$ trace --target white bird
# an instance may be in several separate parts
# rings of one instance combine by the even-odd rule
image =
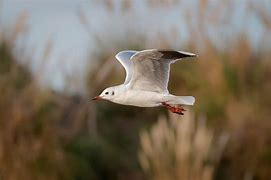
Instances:
[[[124,83],[120,85],[107,88],[98,96],[95,97],[91,100],[105,99],[119,104],[136,106],[141,107],[147,107],[164,106],[168,108],[171,112],[183,115],[183,111],[186,111],[179,105],[193,105],[196,99],[192,96],[177,96],[173,95],[168,92],[168,85],[170,69],[170,64],[187,57],[195,57],[196,55],[192,53],[179,51],[163,50],[152,49],[150,50],[136,51],[128,50],[119,52],[115,57],[122,64],[126,71],[126,77]]]

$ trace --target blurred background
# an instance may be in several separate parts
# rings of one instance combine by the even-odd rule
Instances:
[[[137,0],[60,0],[56,1],[46,0],[0,0],[0,179],[6,180],[23,179],[29,180],[56,179],[78,180],[89,179],[93,180],[97,179],[141,180],[145,179],[162,180],[241,180],[266,180],[271,178],[271,33],[271,4],[269,0]],[[123,83],[125,73],[124,69],[115,59],[115,54],[125,49],[140,50],[149,48],[172,49],[192,52],[198,54],[198,59],[177,62],[172,66],[169,90],[175,95],[192,95],[196,97],[196,105],[184,108],[188,110],[183,117],[171,114],[164,108],[143,108],[123,106],[104,101],[98,102],[90,101],[91,97],[97,95],[106,87]]]

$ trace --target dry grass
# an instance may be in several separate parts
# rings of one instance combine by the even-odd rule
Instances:
[[[150,179],[161,180],[171,180],[175,179],[192,180],[209,180],[213,179],[215,167],[221,156],[228,139],[228,134],[223,134],[215,140],[219,142],[214,142],[214,133],[206,127],[204,119],[196,121],[193,112],[188,111],[185,116],[171,115],[168,121],[164,116],[160,117],[157,124],[152,127],[149,132],[145,130],[140,135],[140,140],[142,149],[139,154],[139,158],[141,166]]]
[[[70,171],[71,165],[67,166],[67,164],[72,164],[69,159],[65,150],[65,146],[73,138],[84,128],[91,129],[90,125],[86,122],[91,121],[90,111],[87,102],[80,99],[75,99],[46,90],[40,88],[37,82],[38,77],[33,77],[30,71],[23,65],[19,63],[18,56],[14,54],[14,46],[16,38],[24,33],[27,14],[23,14],[15,25],[14,32],[4,33],[0,40],[0,139],[0,177],[7,180],[20,179],[72,179]],[[49,43],[44,53],[44,60],[45,62],[51,50],[51,45]]]

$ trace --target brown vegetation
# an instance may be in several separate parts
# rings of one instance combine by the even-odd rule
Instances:
[[[183,61],[173,65],[169,88],[174,94],[195,95],[197,100],[196,105],[192,107],[193,111],[179,117],[168,115],[167,111],[161,108],[142,108],[121,106],[106,102],[94,104],[89,101],[89,97],[81,95],[65,95],[40,88],[35,75],[31,74],[25,66],[19,63],[20,54],[14,54],[13,50],[15,38],[24,31],[27,14],[22,15],[11,34],[2,31],[0,38],[0,173],[0,179],[170,179],[183,179],[187,180],[208,179],[267,179],[271,177],[271,118],[271,77],[270,48],[268,44],[268,37],[263,36],[262,47],[254,47],[245,32],[238,34],[232,34],[232,39],[224,42],[232,42],[219,48],[208,32],[208,26],[226,28],[233,17],[229,13],[234,3],[233,1],[221,1],[210,8],[210,1],[203,0],[198,2],[198,7],[192,12],[183,8],[180,9],[181,15],[186,17],[186,22],[191,37],[186,47],[179,48],[198,53],[199,57],[196,61]],[[97,51],[93,58],[97,60],[91,66],[87,83],[90,96],[95,95],[107,85],[122,81],[124,74],[119,74],[121,67],[114,59],[114,55],[118,50],[127,49],[143,49],[150,46],[144,37],[138,36],[125,39],[115,44],[115,49],[105,49],[108,53]],[[249,1],[245,8],[256,13],[258,20],[262,22],[264,32],[270,32],[270,15],[265,7]],[[163,48],[171,48],[169,36],[158,34],[153,44]],[[169,8],[179,1],[172,0],[160,1],[151,0],[148,4],[151,8],[165,6]],[[53,45],[52,41],[44,51],[44,62],[48,56]],[[133,5],[133,1],[123,1],[123,9],[130,9]],[[80,12],[81,21],[89,28],[84,12]],[[106,4],[110,10],[114,9],[114,2],[107,0]],[[178,33],[173,29],[170,38],[178,38]],[[104,42],[97,36],[97,46],[103,46]],[[104,64],[103,68],[97,69],[100,64]],[[175,29],[182,28],[176,25]]]

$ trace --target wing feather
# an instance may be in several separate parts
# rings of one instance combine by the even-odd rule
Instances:
[[[131,60],[130,59],[136,52],[137,54],[137,51],[127,50],[126,51],[122,51],[120,52],[115,56],[116,58],[122,65],[125,69],[126,73],[126,75],[125,79],[124,84],[128,84],[131,79],[133,72],[133,64]]]
[[[130,88],[140,90],[153,91],[161,93],[169,93],[167,88],[169,79],[170,68],[170,64],[174,62],[183,58],[188,57],[196,56],[195,54],[177,51],[163,50],[158,50],[154,49],[152,50],[148,50],[140,51],[136,53],[130,58],[133,63],[133,74],[129,83]]]

